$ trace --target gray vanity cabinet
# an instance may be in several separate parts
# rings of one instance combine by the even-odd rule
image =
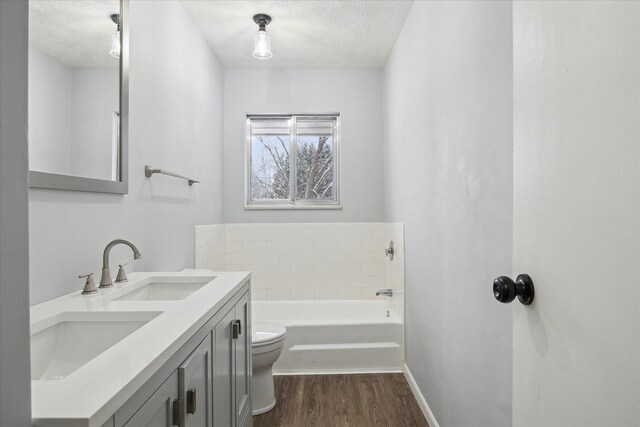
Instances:
[[[211,372],[212,364],[212,347],[211,334],[207,337],[178,369],[179,387],[179,394],[184,402],[183,407],[184,427],[212,427],[212,377]]]
[[[213,373],[213,381],[215,385],[213,392],[213,403],[214,427],[220,427],[235,426],[234,386],[233,381],[234,364],[233,327],[235,320],[235,307],[227,312],[223,319],[217,324],[213,332],[214,362]]]
[[[127,427],[169,427],[174,425],[174,415],[177,417],[179,415],[174,413],[175,409],[179,406],[178,393],[178,373],[174,372],[152,395],[125,425]]]
[[[252,425],[252,411],[250,395],[251,367],[251,353],[250,306],[249,293],[245,293],[236,304],[215,327],[213,334],[214,357],[215,363],[213,370],[214,427],[225,427],[232,426],[243,427]]]
[[[234,375],[235,381],[235,402],[236,426],[246,426],[251,425],[252,411],[250,395],[252,370],[251,363],[251,325],[249,293],[247,293],[236,303],[235,310],[236,322],[239,322],[240,327],[234,343],[235,371]]]
[[[251,323],[249,286],[248,282],[199,330],[179,349],[163,367],[118,410],[106,425],[133,427],[250,427],[252,423],[252,408],[250,395],[251,383]]]

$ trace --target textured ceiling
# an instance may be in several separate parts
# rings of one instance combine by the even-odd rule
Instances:
[[[116,25],[110,20],[110,14],[119,13],[119,0],[30,0],[29,5],[29,44],[34,47],[70,67],[118,67],[119,61],[109,55],[112,34],[116,31]]]
[[[363,1],[359,0],[343,1],[328,0],[320,1],[241,1],[185,0],[181,2],[226,68],[253,68],[276,67],[321,68],[383,67],[412,4],[412,1]],[[273,59],[261,60],[252,57],[253,39],[258,27],[251,18],[257,13],[267,13],[274,19],[267,29],[272,39]]]

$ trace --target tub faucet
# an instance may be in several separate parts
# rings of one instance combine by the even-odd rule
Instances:
[[[391,289],[381,289],[383,290],[379,290],[376,292],[376,296],[383,296],[392,297],[393,295],[393,290]]]
[[[133,251],[134,255],[134,259],[140,259],[142,255],[134,244],[127,240],[121,239],[117,239],[110,242],[106,247],[103,254],[103,261],[102,274],[100,282],[99,288],[109,288],[113,286],[113,284],[110,273],[109,261],[109,257],[110,251],[113,247],[119,244],[124,244],[130,247]]]

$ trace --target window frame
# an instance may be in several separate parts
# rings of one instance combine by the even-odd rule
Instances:
[[[300,114],[296,113],[278,114],[259,114],[247,113],[245,128],[245,200],[244,209],[249,210],[280,209],[284,210],[307,209],[342,209],[340,194],[340,113]],[[262,200],[252,200],[251,195],[252,151],[252,144],[251,123],[252,119],[278,119],[291,120],[290,127],[290,143],[289,148],[291,165],[290,170],[290,199],[272,200],[268,199]],[[294,200],[297,192],[297,181],[296,177],[298,145],[296,139],[296,125],[299,120],[325,120],[330,119],[335,120],[335,133],[333,137],[333,165],[335,200],[315,200],[311,199],[301,200]]]

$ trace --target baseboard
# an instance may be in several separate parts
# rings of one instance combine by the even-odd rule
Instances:
[[[420,390],[416,382],[407,365],[405,363],[404,368],[404,374],[411,389],[430,427],[440,427],[426,400]]]
[[[288,370],[282,371],[274,370],[272,374],[278,376],[299,375],[338,375],[361,374],[370,374],[393,373],[403,373],[403,368],[364,368],[362,369],[333,369],[311,370]]]

